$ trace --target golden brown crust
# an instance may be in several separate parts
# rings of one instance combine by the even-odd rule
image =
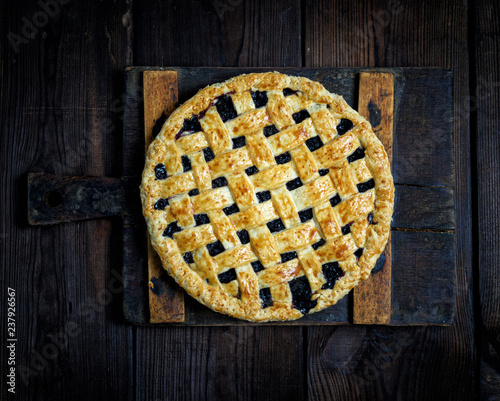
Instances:
[[[346,104],[342,97],[329,93],[320,83],[272,72],[242,75],[201,90],[172,114],[148,150],[141,188],[143,210],[154,247],[167,271],[193,298],[218,312],[253,321],[292,320],[334,304],[369,274],[388,239],[394,203],[394,186],[386,152],[367,121]],[[231,99],[232,114],[224,117],[217,108],[223,96]],[[197,115],[201,129],[184,130],[183,123]],[[265,93],[265,100],[257,108],[253,96],[260,91]],[[345,132],[337,132],[346,119],[354,125]],[[308,295],[306,300],[297,298],[299,291]],[[272,133],[265,130],[272,124],[277,128]],[[165,167],[157,176],[157,166]]]

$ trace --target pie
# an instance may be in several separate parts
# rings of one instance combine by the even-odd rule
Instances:
[[[172,113],[149,148],[142,177],[141,196],[144,214],[153,246],[160,257],[164,268],[188,294],[213,310],[238,318],[257,322],[293,320],[333,305],[369,274],[385,247],[389,235],[394,203],[394,186],[387,154],[368,122],[349,106],[341,96],[329,93],[320,83],[304,78],[270,72],[240,75],[225,82],[206,87]]]

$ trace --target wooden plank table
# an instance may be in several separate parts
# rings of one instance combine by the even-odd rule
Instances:
[[[0,4],[0,146],[1,152],[0,218],[1,298],[6,301],[8,287],[16,289],[16,395],[11,394],[5,381],[1,382],[0,399],[143,400],[271,399],[276,400],[443,400],[500,399],[499,323],[500,297],[496,283],[499,270],[498,202],[499,174],[498,135],[500,2],[489,0],[474,2],[440,0],[432,2],[295,0],[256,2],[233,0],[205,2],[187,0],[94,2],[22,0]],[[133,243],[136,222],[129,216],[32,228],[27,222],[27,173],[32,172],[71,176],[121,177],[142,168],[140,164],[124,165],[134,146],[122,146],[123,116],[127,93],[124,83],[124,68],[131,66],[348,68],[437,67],[453,71],[453,145],[455,165],[449,176],[454,178],[456,294],[456,314],[452,326],[400,327],[362,325],[336,326],[288,326],[158,327],[124,325],[120,318],[123,288],[143,285],[122,276],[123,259],[141,258],[146,248],[127,246],[128,254],[121,255],[123,236]],[[2,362],[10,357],[6,347],[7,319],[0,319]],[[416,175],[410,168],[401,170],[397,180]],[[411,242],[404,230],[400,240],[399,246]],[[422,173],[419,185],[428,183],[428,176]],[[431,223],[438,217],[424,213]],[[417,140],[406,151],[419,147]]]

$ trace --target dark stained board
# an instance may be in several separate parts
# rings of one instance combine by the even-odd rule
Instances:
[[[0,137],[2,184],[0,188],[2,233],[0,243],[2,261],[0,295],[6,301],[8,287],[16,289],[16,394],[7,393],[6,310],[2,306],[0,358],[2,362],[1,400],[27,400],[57,399],[76,400],[133,399],[133,328],[119,324],[121,312],[121,256],[122,239],[119,219],[105,219],[37,227],[29,226],[26,218],[28,172],[73,176],[121,177],[121,155],[122,125],[119,109],[122,105],[123,69],[132,62],[129,51],[131,38],[123,23],[130,17],[131,5],[124,2],[54,2],[59,9],[52,18],[47,16],[37,1],[8,1],[0,4]],[[44,23],[17,48],[11,45],[8,34],[23,36],[24,21],[31,21],[36,14]]]
[[[473,167],[473,181],[477,189],[477,215],[473,232],[477,232],[476,285],[475,289],[479,297],[476,319],[480,333],[479,345],[480,375],[480,397],[485,400],[500,400],[500,289],[498,284],[500,279],[500,211],[499,205],[500,193],[500,61],[498,55],[500,51],[499,36],[500,3],[481,0],[477,2],[471,18],[477,29],[472,33],[474,46],[471,50],[475,67],[471,72],[473,88],[471,95],[471,123],[472,131],[471,140],[476,149]]]
[[[392,286],[392,299],[401,300],[407,297],[416,297],[417,302],[404,304],[395,311],[391,324],[397,325],[418,324],[452,324],[454,316],[454,290],[444,292],[439,285],[433,286],[434,280],[444,276],[451,287],[455,286],[454,258],[448,258],[448,252],[454,253],[454,241],[446,243],[450,246],[443,250],[443,257],[438,269],[434,269],[425,258],[418,258],[417,268],[427,271],[427,277],[412,274],[413,268],[407,263],[398,264],[395,277],[414,277],[415,281],[406,285],[404,280],[398,281],[399,287]],[[396,185],[397,203],[400,210],[392,228],[416,231],[427,230],[431,241],[443,233],[431,231],[446,231],[453,239],[454,231],[453,201],[449,198],[454,188],[423,187],[403,183]],[[412,92],[423,105],[422,96],[428,96],[427,108],[433,109],[437,100],[434,94],[426,89],[431,84],[441,95],[438,107],[444,110],[451,106],[451,96],[452,74],[447,70],[431,69],[390,69],[394,77],[395,93],[394,152],[404,159],[408,151],[408,159],[414,154],[405,147],[401,150],[399,146],[406,139],[406,133],[399,130],[401,114],[407,123],[411,123],[412,116],[417,122],[421,117],[413,112]],[[196,93],[198,89],[212,83],[221,81],[244,72],[270,70],[265,69],[202,68],[170,68],[178,72],[179,92],[179,103],[184,102]],[[280,69],[285,73],[301,75],[323,82],[329,90],[342,94],[355,107],[358,74],[364,69]],[[278,323],[282,325],[343,324],[352,322],[351,297],[346,297],[332,307],[293,322]],[[186,316],[183,325],[247,325],[252,324],[217,314],[186,296]],[[432,136],[420,134],[421,140],[429,142],[429,146],[422,149],[420,157],[425,157],[433,163],[452,163],[451,139],[452,118],[446,119],[441,118],[433,122],[439,130],[448,133],[448,150],[437,151]],[[162,70],[158,68],[135,67],[127,69],[127,89],[133,93],[138,93],[138,89],[131,86],[138,84],[143,71]],[[143,265],[139,262],[135,265],[128,263],[132,270],[127,270],[127,276],[134,277],[133,282],[139,282],[144,276]],[[149,317],[142,314],[144,307],[137,309],[138,314],[125,316],[130,323],[145,324],[149,322]],[[133,310],[127,304],[133,303],[137,306],[138,294],[125,289],[124,296],[125,310]],[[417,242],[415,247],[404,247],[410,259],[419,255],[426,243]],[[444,307],[437,316],[433,303],[428,301],[435,293],[436,297],[447,296],[442,301]],[[163,274],[155,283],[156,291],[163,291],[172,282]],[[140,132],[141,127],[132,128],[137,118],[130,121],[125,117],[126,132]],[[404,170],[405,166],[394,160],[394,175],[398,174],[397,170]],[[435,175],[435,183],[440,181],[439,170],[426,172]],[[434,225],[428,214],[440,216]],[[420,169],[427,170],[429,163],[423,163]],[[130,110],[130,115],[135,116],[137,111]],[[414,194],[414,198],[404,195],[409,193]],[[405,235],[394,231],[395,236]]]

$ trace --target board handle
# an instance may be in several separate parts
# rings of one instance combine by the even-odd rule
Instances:
[[[394,108],[394,82],[393,75],[389,73],[371,72],[362,72],[360,76],[358,112],[370,122],[375,133],[384,145],[392,169],[393,130]],[[379,259],[370,276],[354,288],[353,317],[353,324],[389,324],[391,320],[391,236],[389,232],[389,238],[384,252]]]

